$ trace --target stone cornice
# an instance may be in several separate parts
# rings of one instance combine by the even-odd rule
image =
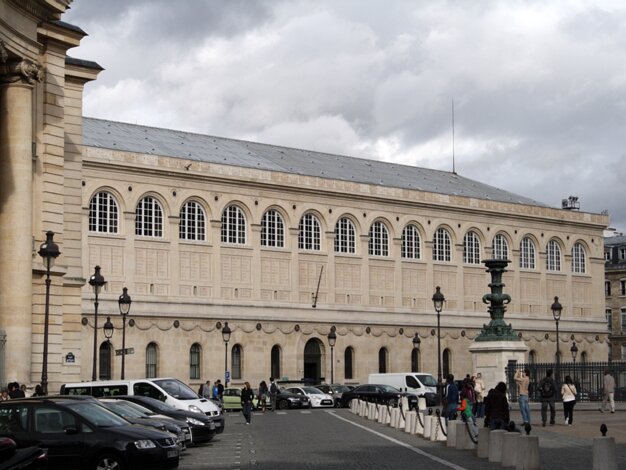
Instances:
[[[45,21],[53,19],[57,20],[60,19],[62,14],[66,11],[73,0],[9,0],[9,2],[16,8],[40,20],[44,20]]]
[[[0,83],[19,83],[32,85],[38,82],[42,82],[45,76],[43,67],[36,63],[27,59],[12,61],[9,60],[9,55],[4,42],[0,41]]]

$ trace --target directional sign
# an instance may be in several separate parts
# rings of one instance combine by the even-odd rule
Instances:
[[[115,355],[118,356],[125,355],[134,354],[134,348],[126,348],[125,350],[121,349],[116,349],[115,351]]]

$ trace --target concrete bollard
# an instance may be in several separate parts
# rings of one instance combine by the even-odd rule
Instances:
[[[506,432],[503,437],[502,456],[501,465],[504,467],[514,467],[516,464],[516,460],[519,441],[521,438],[521,434],[516,432]]]
[[[378,418],[378,422],[382,424],[387,424],[385,423],[386,415],[386,407],[382,405],[378,404],[377,403],[378,415],[377,413]]]
[[[518,470],[540,470],[539,443],[539,436],[522,435],[518,442],[515,469]]]
[[[376,411],[377,411],[375,403],[369,403],[368,405],[368,409],[367,416],[368,420],[375,420],[376,418]]]
[[[446,445],[447,447],[456,448],[457,436],[457,432],[458,424],[463,422],[453,420],[448,421],[447,435],[447,440]]]
[[[399,412],[398,408],[391,408],[390,419],[390,424],[389,422],[390,427],[395,428],[397,427]]]
[[[415,429],[413,433],[419,435],[424,435],[424,427],[425,413],[423,412],[418,411],[416,414],[415,423]]]
[[[424,429],[422,434],[424,438],[429,439],[430,439],[430,436],[433,423],[433,418],[435,418],[431,415],[426,415],[424,418]]]
[[[433,423],[431,427],[431,431],[430,440],[433,441],[441,441],[445,442],[447,439],[446,435],[447,431],[447,427],[445,421],[445,419],[434,416],[433,419]]]
[[[408,412],[407,412],[405,420],[405,427],[404,429],[406,433],[413,434],[415,433],[416,411],[412,410]]]
[[[479,429],[478,438],[478,443],[476,449],[476,455],[480,458],[488,458],[489,454],[489,443],[490,435],[489,437],[490,432],[489,428],[484,427]]]
[[[469,433],[470,432],[474,433],[475,431],[471,430],[473,426],[470,422],[469,425],[470,429],[468,427],[468,423],[461,421],[457,421],[460,425],[457,424],[456,437],[456,449],[461,450],[472,450],[476,448],[476,444],[473,442],[472,438]],[[473,435],[474,439],[477,437]]]
[[[395,428],[400,429],[404,429],[406,421],[404,414],[406,412],[405,409],[397,408],[398,410],[398,416]]]
[[[361,401],[359,412],[359,416],[363,417],[366,415],[368,403],[365,401]]]
[[[350,402],[350,412],[354,414],[358,413],[357,412],[358,400],[354,399],[353,398]]]
[[[615,442],[613,437],[601,436],[603,437],[597,437],[593,439],[593,470],[618,470]]]
[[[418,410],[426,410],[426,399],[423,397],[419,397],[418,400]]]
[[[489,446],[488,461],[494,463],[500,463],[502,460],[502,451],[504,436],[507,432],[503,430],[492,430],[489,434]]]

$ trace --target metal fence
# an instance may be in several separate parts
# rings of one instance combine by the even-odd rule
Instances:
[[[576,386],[577,392],[577,401],[588,402],[601,401],[603,397],[603,379],[605,371],[609,370],[616,382],[615,401],[626,401],[626,362],[589,362],[575,363],[571,362],[561,363],[558,368],[556,363],[520,363],[510,360],[506,368],[507,387],[511,401],[518,401],[518,388],[515,382],[514,377],[516,371],[528,368],[530,372],[530,378],[529,397],[530,401],[541,401],[538,385],[549,369],[553,370],[553,377],[557,384],[557,401],[560,397],[560,390],[565,377],[569,375]]]

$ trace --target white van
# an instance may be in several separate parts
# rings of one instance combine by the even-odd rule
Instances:
[[[160,400],[172,406],[177,409],[199,413],[211,417],[215,423],[217,433],[223,432],[224,426],[224,417],[221,408],[212,401],[198,396],[189,386],[175,378],[153,378],[149,379],[117,380],[71,383],[61,385],[60,395],[89,395],[97,398],[101,397],[119,395],[135,395],[146,396]]]
[[[427,406],[437,406],[437,381],[431,374],[415,372],[405,372],[403,373],[377,373],[368,375],[368,384],[383,384],[390,385],[402,391],[413,393],[420,397],[425,397]]]

